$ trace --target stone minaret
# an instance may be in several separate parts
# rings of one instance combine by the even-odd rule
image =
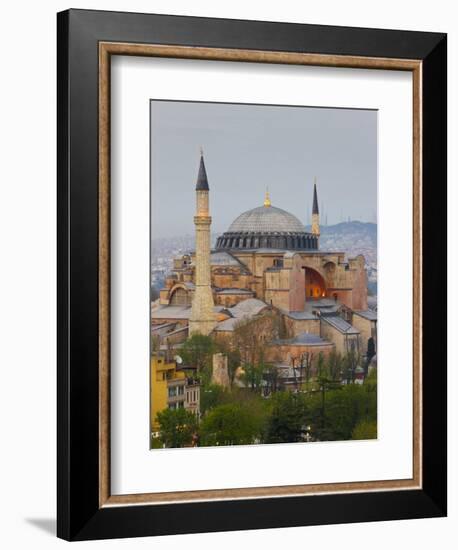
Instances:
[[[189,323],[189,335],[197,333],[208,335],[213,330],[216,325],[216,316],[214,312],[214,304],[211,286],[210,253],[210,234],[211,218],[209,214],[209,188],[202,150],[196,186],[196,215],[194,216],[195,232],[195,289],[192,301],[192,306],[191,315]]]
[[[315,177],[314,187],[313,202],[312,215],[312,219],[311,232],[314,234],[318,236],[320,235],[319,218],[319,212],[317,194],[316,182],[316,178]]]

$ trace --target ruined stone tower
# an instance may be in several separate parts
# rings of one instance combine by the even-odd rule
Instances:
[[[317,194],[316,182],[316,178],[315,177],[314,187],[313,202],[312,215],[312,219],[311,232],[314,234],[318,236],[320,235],[319,218],[319,212]]]
[[[210,255],[210,235],[211,217],[209,213],[209,189],[203,154],[201,150],[200,163],[196,186],[196,215],[194,216],[195,232],[195,289],[192,301],[192,306],[191,315],[189,323],[189,335],[197,333],[208,335],[213,330],[216,325],[216,316],[214,312],[214,304],[211,286]]]

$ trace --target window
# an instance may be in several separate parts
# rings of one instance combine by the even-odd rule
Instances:
[[[176,389],[178,389],[178,395],[183,395],[184,393],[184,386],[180,386]]]
[[[168,396],[171,397],[175,397],[177,394],[177,388],[175,387],[169,387],[168,390]]]

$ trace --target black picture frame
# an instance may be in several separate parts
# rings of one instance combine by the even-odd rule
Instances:
[[[58,243],[58,373],[57,400],[58,464],[57,535],[65,540],[79,540],[267,528],[445,516],[447,498],[446,475],[446,243],[446,137],[446,34],[433,33],[157,15],[79,10],[68,10],[57,15],[58,85],[57,167],[58,213],[57,229]],[[422,340],[422,489],[389,491],[148,505],[99,507],[99,380],[98,376],[99,334],[98,288],[98,45],[100,41],[194,46],[420,60],[422,64],[422,201],[425,209],[422,218],[422,306],[423,332],[429,336]]]

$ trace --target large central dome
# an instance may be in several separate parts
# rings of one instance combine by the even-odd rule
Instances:
[[[236,233],[241,232],[282,233],[294,232],[304,233],[305,229],[302,223],[292,214],[279,208],[271,206],[262,206],[247,211],[238,216],[230,226],[227,232],[232,232]]]
[[[296,216],[282,209],[272,206],[267,193],[264,205],[247,211],[237,217],[226,232],[217,239],[216,249],[246,249],[250,250],[257,249],[293,250],[316,250],[318,246],[318,235],[306,232],[305,227]]]

